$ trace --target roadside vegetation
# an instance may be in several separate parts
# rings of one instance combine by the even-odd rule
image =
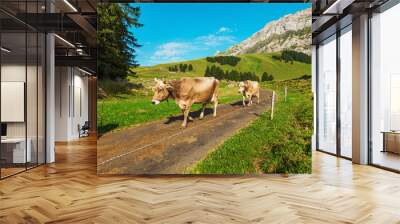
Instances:
[[[277,101],[275,107],[274,119],[270,121],[270,110],[266,111],[255,121],[219,146],[203,160],[187,170],[187,173],[198,174],[240,174],[263,173],[311,173],[311,141],[312,129],[313,101],[311,91],[311,83],[310,79],[306,77],[305,79],[298,79],[294,80],[266,82],[262,83],[262,87],[276,90],[278,94]],[[289,91],[286,103],[284,100],[284,89],[286,85]]]

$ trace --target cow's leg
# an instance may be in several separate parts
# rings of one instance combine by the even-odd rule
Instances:
[[[257,104],[261,103],[260,102],[260,92],[258,89],[257,96]]]
[[[213,116],[216,117],[217,113],[217,111],[218,99],[215,99],[214,102]]]
[[[246,106],[245,99],[246,99],[245,96],[242,96],[242,100],[243,106]]]
[[[184,127],[188,126],[187,125],[187,121],[190,109],[188,108],[186,108],[182,110],[184,118],[183,122],[181,126]]]
[[[252,101],[253,96],[250,96],[249,101],[249,105],[252,105],[253,102]]]
[[[204,117],[204,113],[206,106],[206,104],[203,104],[202,106],[202,110],[200,115],[200,119],[203,119]]]
[[[195,120],[194,119],[194,118],[190,116],[190,112],[189,110],[188,119],[191,121]]]

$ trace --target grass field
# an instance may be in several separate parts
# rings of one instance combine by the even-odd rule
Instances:
[[[148,67],[140,67],[133,69],[137,74],[139,78],[151,78],[155,77],[171,79],[183,77],[184,76],[189,77],[204,76],[205,71],[207,66],[216,65],[226,70],[236,70],[240,72],[254,72],[259,76],[261,76],[263,72],[267,72],[273,75],[276,80],[286,80],[299,77],[305,74],[310,75],[311,70],[310,67],[311,65],[294,61],[293,63],[276,60],[271,57],[277,53],[273,53],[269,54],[254,54],[240,55],[241,60],[239,62],[236,66],[224,65],[208,62],[205,58],[175,63],[164,64]],[[172,66],[181,63],[192,64],[194,71],[182,73],[180,72],[172,72],[168,71],[168,67]]]
[[[285,82],[276,82],[264,84],[264,87],[277,90],[278,94],[278,100],[275,108],[274,119],[270,121],[270,111],[265,112],[262,116],[247,127],[239,131],[239,133],[227,140],[204,159],[194,166],[188,169],[186,173],[199,174],[239,174],[262,173],[311,173],[311,146],[313,102],[311,90],[310,80],[294,80]],[[283,87],[288,85],[289,93],[286,103],[283,100]]]
[[[143,89],[133,94],[120,94],[104,99],[98,99],[98,131],[100,135],[112,130],[116,130],[138,124],[161,119],[170,116],[180,114],[181,111],[173,100],[169,100],[168,102],[163,102],[158,105],[151,104],[151,90]],[[220,85],[220,93],[219,100],[220,104],[231,102],[241,99],[241,97],[237,92],[237,87],[232,82],[230,83],[223,81]],[[200,109],[200,105],[195,104],[192,108],[192,111]]]

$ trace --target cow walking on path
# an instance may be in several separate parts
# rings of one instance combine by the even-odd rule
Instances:
[[[249,103],[247,104],[248,106],[252,105],[252,99],[255,95],[257,98],[257,102],[259,105],[260,95],[260,87],[258,82],[257,81],[253,81],[247,80],[246,81],[240,82],[239,85],[239,93],[242,94],[243,100],[242,99],[243,105],[244,106],[246,106],[246,104],[245,100],[248,99]]]
[[[196,103],[202,104],[202,110],[200,116],[201,120],[204,116],[205,108],[207,104],[212,103],[214,108],[213,114],[214,118],[216,116],[218,101],[218,91],[219,81],[213,77],[204,77],[200,78],[182,78],[178,80],[163,81],[159,79],[155,78],[156,85],[153,89],[154,95],[152,99],[152,103],[156,105],[165,100],[169,98],[174,99],[177,104],[182,111],[184,118],[182,125],[182,127],[187,127],[187,119],[192,119],[189,115],[190,110],[192,105]]]

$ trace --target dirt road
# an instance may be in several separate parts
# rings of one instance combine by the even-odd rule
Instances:
[[[199,120],[199,111],[192,112],[191,115],[195,120],[188,123],[188,128],[180,128],[183,117],[181,115],[172,117],[162,120],[148,123],[114,132],[108,133],[99,138],[97,147],[98,151],[97,155],[98,171],[99,174],[183,174],[185,170],[206,157],[208,153],[215,149],[217,145],[236,133],[255,119],[270,106],[271,98],[271,93],[267,91],[262,91],[260,104],[253,103],[251,107],[243,107],[241,101],[231,104],[219,105],[217,112],[217,117],[212,117],[212,109],[207,109],[203,120]]]

